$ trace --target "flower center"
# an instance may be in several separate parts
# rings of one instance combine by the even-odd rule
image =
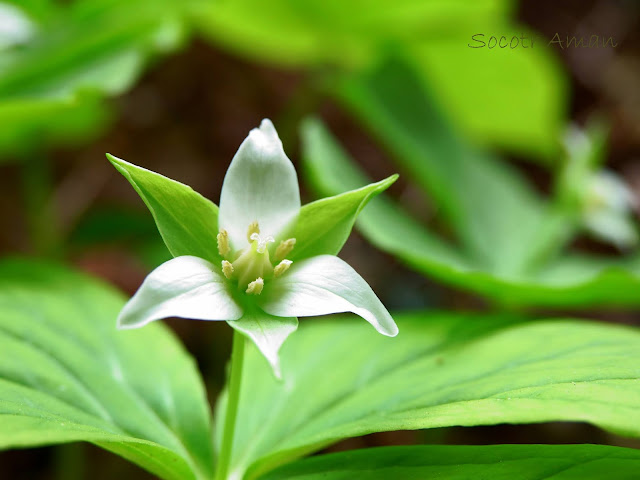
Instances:
[[[281,242],[275,250],[274,255],[276,263],[272,263],[268,247],[268,243],[275,243],[272,235],[261,235],[259,227],[257,222],[252,222],[249,226],[247,232],[247,238],[249,242],[249,246],[242,250],[235,252],[230,247],[227,230],[221,230],[217,237],[218,251],[223,258],[222,265],[222,272],[227,279],[236,281],[239,288],[244,290],[246,294],[258,295],[262,292],[265,281],[273,277],[277,277],[285,273],[292,263],[285,258],[292,250],[296,241],[294,237]]]
[[[268,243],[274,243],[274,238],[270,235],[263,237],[257,232],[255,232],[250,235],[249,239],[253,242],[257,242],[256,245],[256,251],[261,254],[265,253]],[[268,256],[268,251],[267,254]]]

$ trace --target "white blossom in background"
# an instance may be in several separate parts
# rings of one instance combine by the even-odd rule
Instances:
[[[619,176],[610,171],[601,170],[592,174],[583,199],[583,218],[585,226],[591,234],[604,241],[609,242],[624,250],[636,246],[639,239],[634,210],[638,207],[638,202],[632,190]]]
[[[583,228],[595,238],[614,245],[622,251],[635,247],[639,240],[637,221],[635,217],[638,201],[630,187],[615,173],[598,166],[603,163],[606,147],[607,129],[602,124],[594,122],[585,129],[573,124],[567,129],[564,140],[568,160],[563,176],[563,188],[577,203]]]
[[[35,27],[32,21],[16,6],[4,3],[0,3],[0,51],[18,45],[26,43],[32,36],[35,32]]]

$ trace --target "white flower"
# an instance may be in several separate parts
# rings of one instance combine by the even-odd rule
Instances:
[[[624,181],[612,171],[601,170],[592,174],[589,180],[583,202],[583,217],[586,228],[595,236],[601,239],[612,243],[622,250],[635,246],[638,242],[638,232],[633,218],[634,216],[633,210],[638,206],[634,194]]]
[[[634,212],[638,207],[638,202],[629,186],[615,173],[600,167],[604,159],[607,131],[603,125],[597,122],[593,122],[584,130],[574,125],[570,126],[565,136],[565,143],[568,159],[561,178],[561,190],[569,201],[569,205],[575,205],[583,227],[593,236],[602,241],[610,243],[622,250],[634,247],[638,244],[639,237]]]
[[[118,319],[119,328],[137,328],[155,320],[174,316],[204,320],[223,320],[252,339],[279,376],[278,350],[284,341],[298,326],[297,317],[322,315],[340,312],[352,312],[362,317],[384,335],[395,336],[398,332],[395,322],[365,280],[344,261],[333,255],[303,256],[293,262],[287,258],[294,249],[305,249],[289,236],[295,224],[301,207],[297,177],[294,167],[285,154],[275,129],[269,120],[264,120],[259,129],[252,130],[237,152],[225,176],[220,203],[218,236],[208,240],[219,255],[220,263],[216,264],[195,256],[179,256],[165,263],[149,274],[140,288],[123,309]],[[326,232],[318,231],[315,235],[322,236]]]

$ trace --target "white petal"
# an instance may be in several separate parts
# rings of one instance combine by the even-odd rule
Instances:
[[[270,121],[265,119],[259,129],[253,129],[242,144],[234,157],[226,174],[222,189],[219,214],[219,227],[228,231],[234,249],[244,248],[247,244],[247,228],[254,221],[258,221],[261,233],[277,237],[297,216],[300,209],[300,199],[297,175],[292,163],[285,154],[280,140],[275,129]]]
[[[609,210],[590,212],[584,217],[585,227],[596,237],[606,242],[610,242],[622,251],[627,250],[632,248],[638,244],[639,238],[638,231],[632,216]]]
[[[294,317],[276,317],[260,311],[247,312],[238,320],[228,321],[229,325],[236,330],[244,334],[251,339],[270,364],[276,377],[281,380],[281,372],[278,352],[280,348],[289,335],[297,329],[298,325],[298,320]]]
[[[342,312],[352,312],[362,317],[384,335],[395,336],[398,332],[398,328],[389,313],[366,282],[356,271],[340,258],[330,255],[321,255],[298,262],[294,262],[292,266],[283,276],[271,281],[258,300],[264,311],[277,316],[311,316]]]
[[[242,311],[227,290],[227,285],[217,267],[205,260],[195,256],[180,256],[166,262],[150,273],[136,293],[125,306],[118,317],[118,327],[124,329],[141,327],[155,320],[171,317],[178,317],[205,320],[234,320],[240,318]]]

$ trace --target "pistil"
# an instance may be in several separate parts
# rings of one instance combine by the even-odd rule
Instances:
[[[238,288],[251,295],[260,295],[264,287],[265,279],[282,276],[293,263],[284,257],[290,253],[296,242],[295,238],[291,238],[280,243],[275,252],[275,258],[278,263],[275,267],[271,262],[268,244],[274,242],[273,235],[261,235],[258,222],[254,221],[249,226],[247,230],[247,238],[250,244],[245,249],[231,256],[231,248],[226,230],[221,230],[217,237],[218,250],[223,259],[221,263],[222,272],[227,279],[237,281]]]

